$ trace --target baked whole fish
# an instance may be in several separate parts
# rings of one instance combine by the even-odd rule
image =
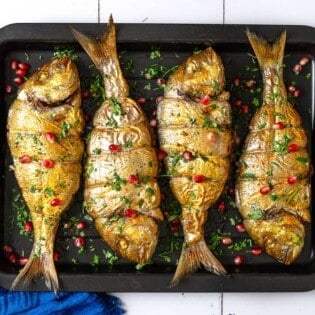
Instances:
[[[263,103],[250,122],[248,133],[239,163],[239,173],[236,185],[236,199],[238,208],[244,220],[244,225],[249,235],[265,252],[284,264],[291,264],[299,255],[303,249],[305,234],[305,224],[311,221],[309,208],[311,199],[310,184],[310,176],[311,170],[310,159],[307,149],[307,137],[300,118],[293,106],[289,103],[283,77],[283,59],[285,47],[286,35],[285,30],[276,42],[272,45],[247,30],[247,35],[251,45],[257,57],[263,80]]]
[[[170,177],[170,187],[173,194],[182,206],[181,218],[184,234],[184,241],[178,265],[174,276],[171,285],[175,285],[183,278],[193,272],[201,265],[210,271],[220,275],[226,274],[225,269],[210,251],[204,239],[204,228],[207,218],[208,210],[218,199],[225,185],[229,173],[232,138],[230,129],[231,117],[229,98],[229,93],[224,90],[225,84],[224,67],[220,58],[212,48],[208,48],[190,57],[173,73],[169,79],[166,86],[164,99],[158,105],[158,132],[161,150],[167,154],[164,160],[167,173]]]
[[[93,39],[86,36],[73,29],[73,34],[85,50],[103,76],[106,95],[106,99],[95,114],[93,121],[94,127],[87,148],[87,154],[85,188],[85,199],[88,213],[95,219],[96,228],[103,239],[110,247],[122,257],[139,264],[146,264],[152,256],[157,244],[159,232],[158,222],[164,219],[159,207],[160,203],[160,191],[156,178],[158,171],[158,164],[155,150],[152,146],[151,136],[145,115],[139,105],[129,97],[129,89],[120,67],[116,46],[116,30],[111,16],[106,31],[100,39]]]
[[[84,126],[83,114],[81,110],[81,100],[79,76],[75,65],[67,56],[49,62],[36,71],[19,89],[17,98],[9,109],[7,138],[14,165],[14,172],[19,186],[31,214],[34,230],[34,241],[33,248],[27,263],[19,273],[12,285],[13,289],[22,279],[26,284],[36,277],[43,274],[46,286],[56,292],[59,286],[53,259],[53,252],[55,237],[61,215],[68,207],[79,187],[81,170],[81,160],[84,148],[80,135]]]

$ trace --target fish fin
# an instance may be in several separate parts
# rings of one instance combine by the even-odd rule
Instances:
[[[170,287],[177,285],[181,280],[198,269],[202,264],[205,269],[218,275],[227,275],[227,271],[212,253],[209,249],[207,245],[204,240],[202,240],[196,244],[192,246],[188,246],[184,243],[178,265],[175,274],[172,279]]]
[[[19,282],[23,281],[24,286],[29,285],[32,280],[41,275],[44,275],[45,284],[49,290],[53,289],[54,293],[58,293],[57,292],[59,288],[59,284],[57,275],[53,259],[53,257],[47,253],[40,254],[40,257],[36,257],[31,253],[30,257],[26,265],[21,269],[19,273],[13,282],[11,286],[11,290],[15,289]]]
[[[272,44],[269,43],[263,39],[259,37],[248,29],[247,28],[246,34],[258,60],[260,67],[262,68],[266,65],[274,65],[272,64],[283,65],[283,60],[285,47],[286,37],[286,31],[284,30],[281,34],[279,38]]]

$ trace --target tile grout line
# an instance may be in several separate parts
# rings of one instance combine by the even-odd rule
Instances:
[[[223,24],[225,24],[225,0],[223,0]]]
[[[221,301],[220,305],[221,303],[220,307],[221,305],[221,310],[220,315],[223,315],[223,299],[224,295],[222,290],[221,292]]]
[[[97,15],[97,20],[99,24],[100,22],[100,0],[98,0]]]

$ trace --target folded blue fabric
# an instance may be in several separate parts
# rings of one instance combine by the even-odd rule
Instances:
[[[92,315],[121,315],[125,313],[121,306],[120,298],[102,293],[72,292],[62,292],[57,295],[51,292],[30,292],[10,291],[0,288],[0,315],[35,315],[39,314],[44,315]]]

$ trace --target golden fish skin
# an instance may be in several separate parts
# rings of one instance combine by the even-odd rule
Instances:
[[[61,214],[67,209],[79,187],[81,170],[81,160],[84,148],[83,143],[80,138],[84,125],[83,114],[81,110],[80,81],[75,65],[68,56],[48,62],[39,69],[21,86],[16,99],[9,110],[7,138],[14,165],[14,172],[18,183],[31,214],[34,230],[34,239],[33,248],[27,263],[13,282],[12,289],[22,280],[27,284],[36,277],[43,275],[46,286],[56,292],[59,288],[58,279],[53,260],[53,251],[55,238]]]
[[[158,131],[160,148],[168,154],[164,160],[167,172],[170,176],[170,187],[173,194],[182,206],[181,218],[184,234],[184,241],[180,258],[171,286],[176,285],[180,280],[196,270],[201,265],[210,271],[220,275],[226,275],[226,270],[210,251],[204,239],[204,225],[207,219],[208,208],[216,202],[223,190],[229,173],[232,136],[230,128],[231,120],[231,113],[229,101],[229,93],[224,90],[225,84],[224,68],[221,59],[212,48],[208,48],[203,51],[188,58],[174,73],[167,82],[164,99],[158,105],[157,113],[159,125]],[[182,154],[186,151],[190,152],[193,158],[186,160]]]
[[[88,213],[94,218],[96,227],[103,240],[116,252],[124,258],[136,263],[145,264],[151,259],[156,247],[159,233],[158,222],[164,219],[160,209],[160,190],[156,178],[158,171],[158,163],[156,153],[152,146],[151,136],[145,115],[137,103],[129,97],[129,89],[121,70],[117,54],[116,43],[116,31],[112,17],[110,17],[106,33],[99,40],[90,38],[72,29],[74,35],[90,57],[103,76],[105,89],[107,98],[95,114],[93,121],[93,128],[87,150],[85,189],[84,193]]]
[[[282,68],[286,37],[286,32],[282,33],[278,40],[272,46],[249,31],[247,31],[248,38],[257,57],[263,79],[263,103],[251,120],[248,133],[240,160],[239,172],[236,184],[236,202],[244,221],[244,225],[249,235],[265,252],[283,264],[291,264],[300,254],[303,248],[305,235],[305,223],[312,221],[309,209],[311,197],[310,184],[310,176],[311,170],[310,159],[307,149],[307,138],[306,133],[302,126],[301,119],[292,105],[288,101],[283,76]]]

